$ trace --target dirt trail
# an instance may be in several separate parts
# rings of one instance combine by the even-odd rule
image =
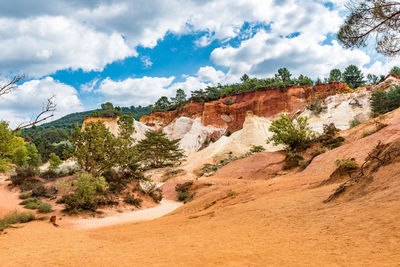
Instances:
[[[183,205],[182,202],[178,202],[171,200],[162,200],[158,206],[151,208],[135,211],[130,212],[126,212],[109,216],[102,218],[80,219],[67,221],[68,228],[79,229],[92,229],[104,227],[113,225],[143,221],[152,220],[163,216],[169,213]]]
[[[4,176],[1,176],[0,174],[0,216],[2,216],[10,212],[19,208],[21,207],[18,205],[20,201],[18,197],[18,193],[10,191],[7,187],[8,183],[8,182],[3,181],[8,177]]]

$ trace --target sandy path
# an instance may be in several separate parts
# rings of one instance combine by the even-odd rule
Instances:
[[[22,208],[18,205],[20,201],[18,197],[19,194],[16,192],[9,191],[7,187],[8,182],[3,181],[8,177],[0,175],[0,216],[2,216],[14,210]]]
[[[114,225],[126,223],[131,222],[136,222],[150,220],[158,218],[163,216],[171,212],[179,207],[183,205],[182,202],[178,202],[170,200],[162,200],[158,206],[152,208],[146,209],[130,212],[122,213],[102,218],[80,219],[76,220],[72,220],[69,224],[71,228],[78,229],[92,229]]]

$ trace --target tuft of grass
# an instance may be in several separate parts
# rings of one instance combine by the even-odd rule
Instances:
[[[334,162],[338,168],[340,168],[345,171],[348,171],[353,170],[358,168],[358,165],[356,161],[352,158],[353,159],[348,158],[344,158],[340,160],[337,160]]]
[[[124,198],[124,202],[128,204],[133,205],[138,208],[140,208],[141,207],[142,199],[138,198],[135,198],[134,195],[132,195],[129,194]]]
[[[361,122],[357,119],[353,119],[350,123],[350,128],[356,127],[357,126],[361,124]]]
[[[32,196],[32,192],[24,192],[20,194],[19,197],[19,198],[24,200],[25,199],[31,198]]]
[[[42,202],[39,206],[38,208],[38,212],[41,213],[48,213],[53,211],[52,207],[50,203],[46,203]]]
[[[236,192],[231,189],[230,188],[227,192],[227,197],[231,197],[236,195]]]
[[[26,199],[19,204],[22,205],[27,209],[38,209],[40,205],[43,202],[40,199],[36,198],[30,198]]]
[[[27,222],[35,220],[35,215],[31,212],[26,211],[24,212],[19,212],[15,211],[12,213],[7,215],[2,218],[0,218],[0,231],[1,233],[4,229],[12,227],[13,224],[22,223],[27,223]]]

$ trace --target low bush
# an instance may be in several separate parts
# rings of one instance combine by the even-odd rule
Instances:
[[[24,200],[25,199],[31,198],[32,196],[32,192],[24,192],[20,194],[19,197],[19,198]]]
[[[12,183],[14,186],[18,186],[24,184],[24,183],[33,180],[31,179],[37,175],[37,170],[31,167],[17,167],[15,171],[15,174],[11,175],[10,179]]]
[[[135,206],[136,208],[140,208],[141,206],[141,204],[143,200],[139,198],[135,198],[134,195],[129,194],[125,196],[124,201],[125,203]]]
[[[334,162],[337,167],[344,171],[348,171],[357,169],[358,167],[358,165],[354,158],[342,158],[344,159],[337,160]]]
[[[230,188],[227,192],[227,197],[231,197],[236,195],[236,192],[231,189]]]
[[[191,181],[189,181],[182,184],[177,184],[175,187],[175,191],[178,193],[177,196],[178,201],[181,201],[185,203],[193,199],[195,193],[191,194],[190,193],[189,191],[193,184],[193,182]]]
[[[190,193],[188,192],[179,192],[177,195],[178,202],[179,201],[184,202],[190,197]]]
[[[76,188],[73,194],[70,194],[63,197],[65,208],[68,211],[76,212],[82,210],[96,211],[98,205],[97,200],[98,194],[104,192],[108,189],[108,185],[106,181],[103,177],[93,177],[91,174],[83,173],[78,175],[76,182]]]
[[[263,146],[259,145],[252,145],[252,146],[250,150],[251,153],[256,153],[265,151],[265,148]]]
[[[289,150],[286,154],[286,162],[284,166],[283,167],[284,170],[287,170],[296,167],[300,166],[300,161],[304,160],[304,158],[300,155],[296,153],[294,153],[290,151]]]
[[[232,133],[229,129],[226,133],[226,136],[229,137]]]
[[[325,109],[327,108],[322,105],[322,101],[321,101],[318,97],[314,98],[310,104],[306,107],[314,113],[314,115],[318,115]]]
[[[50,203],[46,203],[42,202],[39,206],[38,208],[38,212],[41,213],[48,213],[53,211],[52,208],[51,204]]]
[[[353,119],[350,123],[350,128],[356,127],[357,126],[361,124],[361,122],[357,119]]]
[[[158,188],[148,193],[149,196],[157,203],[158,203],[162,200],[163,196],[161,189]]]
[[[47,197],[48,195],[48,193],[46,187],[44,185],[37,183],[39,184],[36,184],[32,190],[32,196],[35,197]]]
[[[223,103],[226,105],[231,105],[235,103],[234,99],[233,98],[229,98]]]
[[[26,212],[28,211],[22,212],[18,212],[16,211],[1,218],[0,219],[0,232],[4,231],[5,229],[10,227],[14,224],[21,223],[27,223],[27,222],[35,220],[35,215],[31,212]]]
[[[38,209],[42,202],[39,198],[28,198],[30,199],[26,199],[19,204],[22,205],[27,209]]]

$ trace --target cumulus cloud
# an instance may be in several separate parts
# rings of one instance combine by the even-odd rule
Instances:
[[[104,95],[107,100],[119,105],[125,106],[136,105],[146,105],[153,104],[160,96],[164,95],[169,97],[173,95],[171,90],[167,89],[175,78],[176,77],[170,77],[166,78],[162,77],[145,77],[141,78],[130,78],[120,81],[114,81],[108,78],[107,78],[101,82],[96,92]]]
[[[61,0],[49,5],[47,1],[39,0],[32,4],[31,0],[17,0],[12,2],[4,1],[0,3],[0,54],[2,58],[1,70],[17,69],[29,72],[33,76],[45,75],[63,69],[101,70],[109,63],[132,56],[138,56],[135,47],[140,46],[152,48],[168,33],[185,34],[204,32],[195,43],[200,46],[205,46],[215,39],[225,42],[240,35],[244,23],[259,23],[271,26],[271,32],[279,36],[298,32],[308,32],[312,42],[325,37],[326,33],[336,31],[341,19],[337,11],[326,8],[320,0],[310,1],[287,0],[283,1],[248,0],[233,1],[227,0],[188,1],[140,0],[135,1],[119,0],[68,1]]]
[[[41,111],[48,97],[54,96],[57,107],[54,116],[51,120],[53,120],[74,112],[82,111],[83,107],[78,97],[78,93],[73,87],[59,82],[50,77],[48,77],[38,80],[33,80],[25,82],[10,93],[0,97],[0,120],[10,121],[11,128],[15,126],[19,123],[29,121],[35,117]]]
[[[186,76],[183,82],[173,82],[176,77],[154,77],[130,78],[120,81],[114,81],[109,78],[105,79],[100,83],[99,87],[95,92],[103,95],[107,101],[110,101],[118,105],[126,106],[135,105],[145,105],[154,104],[155,101],[162,96],[171,97],[175,95],[177,89],[183,89],[189,97],[190,95],[190,91],[204,88],[208,86],[213,86],[219,83],[226,83],[228,78],[225,73],[210,66],[206,66],[199,69],[195,76]]]
[[[85,71],[96,70],[102,70],[107,64],[135,54],[135,52],[132,48],[128,47],[121,35],[117,33],[108,34],[97,32],[90,27],[64,17],[54,17],[44,16],[36,18],[19,20],[4,18],[0,18],[0,34],[1,38],[0,47],[0,56],[2,60],[0,64],[0,71],[5,72],[15,70],[25,72],[34,77],[38,77],[63,69],[70,69],[74,70],[81,69]]]

